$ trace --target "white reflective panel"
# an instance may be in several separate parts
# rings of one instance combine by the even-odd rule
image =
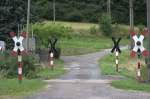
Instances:
[[[21,36],[20,36],[18,40],[20,42],[22,42],[24,38]]]
[[[22,68],[18,68],[18,74],[20,74],[21,76],[22,72]]]
[[[24,51],[24,47],[22,46],[19,47],[19,48],[21,52]]]
[[[139,40],[136,34],[134,37],[133,35],[133,39],[135,43],[136,42]]]
[[[116,64],[120,63],[119,62],[116,58]]]
[[[19,55],[18,58],[18,62],[21,62],[22,60],[22,56]]]
[[[142,76],[141,75],[140,69],[138,69],[137,74],[138,77]]]
[[[16,45],[13,50],[15,52],[17,52],[18,48]]]
[[[140,49],[142,53],[145,49],[142,45],[140,48]]]
[[[116,56],[119,56],[119,52],[117,50],[116,52]]]
[[[53,59],[54,55],[53,53],[52,53],[50,53],[50,57],[52,57]]]
[[[134,52],[137,52],[138,51],[138,47],[136,45],[133,49]]]
[[[12,38],[14,42],[17,42],[17,37],[16,36]]]
[[[50,65],[53,65],[54,63],[54,61],[50,61]]]
[[[144,36],[142,35],[140,35],[139,40],[142,41],[144,40]]]

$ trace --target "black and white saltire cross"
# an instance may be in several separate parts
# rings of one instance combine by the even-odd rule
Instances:
[[[117,39],[114,37],[112,37],[112,42],[113,40],[114,45],[111,51],[113,54],[115,51],[116,60],[115,64],[116,62],[116,72],[120,71],[118,70],[119,58],[119,53],[121,53],[121,51],[119,46],[120,40],[121,42],[121,37]]]
[[[116,52],[117,50],[120,54],[121,52],[119,45],[120,41],[121,41],[121,37],[119,37],[116,41],[116,38],[114,37],[112,37],[112,42],[113,40],[114,45],[111,51],[113,54],[115,50]]]
[[[18,55],[18,63],[17,61],[18,67],[18,81],[21,82],[22,80],[22,55],[25,54],[26,54],[26,52],[24,48],[22,42],[24,41],[22,40],[26,38],[26,32],[22,32],[20,36],[19,37],[15,35],[17,34],[13,32],[10,32],[10,36],[11,36],[14,42],[14,47],[12,52],[11,53],[12,56],[14,56]]]
[[[55,45],[58,39],[56,38],[49,38],[48,43],[49,41],[49,65],[53,71],[54,65],[54,57],[55,55],[53,54],[57,53],[57,51],[55,47]]]

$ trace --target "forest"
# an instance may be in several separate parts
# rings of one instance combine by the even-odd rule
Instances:
[[[98,21],[101,14],[106,13],[107,9],[107,0],[69,0],[56,0],[56,19],[59,20],[71,21],[86,22],[96,22]],[[129,22],[129,0],[111,0],[112,19],[114,23],[119,23],[128,24]],[[52,3],[53,5],[53,0],[36,0],[32,2],[36,2],[35,6],[38,6],[38,10],[39,14],[38,14],[40,18],[49,19],[51,20],[53,15],[53,8]],[[145,24],[146,22],[145,17],[146,19],[146,5],[145,0],[139,0],[134,2],[134,13],[136,17],[135,18],[135,24]]]
[[[63,21],[69,21],[82,22],[86,22],[97,23],[99,20],[99,18],[102,14],[107,12],[107,0],[60,0],[55,0],[56,6],[56,20]],[[26,22],[27,4],[27,0],[0,0],[0,33],[7,33],[12,30],[16,30],[19,23],[20,24],[25,24]],[[52,20],[53,18],[53,0],[31,0],[31,21],[34,22],[46,20]],[[129,0],[111,0],[111,9],[112,19],[112,23],[127,24],[129,24]],[[134,2],[134,16],[135,24],[146,24],[146,4],[145,0],[137,0],[135,1]]]

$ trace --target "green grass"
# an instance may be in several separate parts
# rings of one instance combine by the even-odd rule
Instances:
[[[140,83],[139,83],[136,81],[132,79],[129,79],[125,80],[113,81],[111,85],[117,88],[128,90],[134,90],[143,91],[150,92],[150,84]]]
[[[64,74],[65,72],[64,68],[63,61],[57,60],[56,59],[54,64],[55,64],[54,70],[51,70],[51,68],[45,68],[41,69],[38,73],[38,76],[42,79],[47,80],[48,79],[52,79]]]
[[[28,95],[38,91],[43,88],[46,83],[42,81],[42,80],[55,78],[65,73],[63,62],[63,61],[60,60],[56,60],[55,63],[56,64],[54,69],[53,72],[50,68],[40,69],[37,75],[40,77],[36,79],[27,80],[29,79],[23,79],[23,82],[20,84],[17,79],[0,79],[0,99],[5,99],[6,97],[10,98],[8,97],[15,97],[12,99],[19,99],[20,96]]]
[[[115,87],[116,88],[130,90],[147,91],[149,91],[150,93],[150,84],[140,83],[137,82],[135,78],[136,77],[135,73],[136,74],[135,68],[137,60],[135,59],[131,59],[130,54],[130,52],[128,51],[123,51],[119,56],[119,61],[120,59],[119,66],[119,72],[118,74],[115,70],[115,59],[114,54],[110,54],[105,56],[99,61],[99,65],[101,70],[101,73],[104,75],[118,75],[124,77],[124,80],[113,81],[111,85]],[[142,60],[142,79],[144,80],[146,79],[146,75],[145,71],[146,67],[145,68],[144,60]]]
[[[95,23],[88,23],[74,22],[68,22],[60,21],[56,21],[55,25],[56,24],[61,24],[67,27],[71,27],[76,30],[82,30],[82,29],[86,30],[94,26],[97,28],[99,28],[99,25]],[[124,28],[128,30],[129,28],[129,26],[127,25],[119,24],[119,26]],[[48,23],[52,24],[54,22],[52,21],[45,21],[45,23],[50,24]],[[139,30],[136,28],[135,26],[135,30]],[[112,25],[115,26],[115,25],[116,24]]]
[[[98,29],[98,24],[89,23],[85,23],[73,22],[66,22],[60,21],[56,21],[56,24],[60,24],[66,27],[71,27],[75,30],[84,30],[82,29],[86,30],[93,26],[96,26]],[[48,24],[47,22],[46,20],[46,22],[48,25],[49,23],[52,24],[53,22],[52,21],[48,21]]]
[[[20,95],[19,96],[33,93],[33,92],[37,91],[42,88],[45,84],[45,83],[39,80],[31,80],[23,79],[22,83],[19,83],[17,79],[0,79],[0,97],[7,96],[16,96]]]
[[[128,61],[131,59],[129,55],[131,53],[127,52],[124,52],[124,51],[120,54],[119,55],[119,66],[120,72],[118,73],[114,70],[116,69],[115,66],[115,53],[113,53],[109,52],[112,54],[107,55],[100,60],[99,65],[100,63],[100,68],[103,75],[117,75],[124,74],[124,70],[125,72],[126,68],[131,69],[127,67],[129,66],[126,65],[129,65],[124,63]],[[132,60],[134,65],[135,61],[135,60]]]
[[[76,55],[85,54],[93,52],[100,51],[102,49],[111,48],[113,44],[113,41],[112,43],[111,39],[104,37],[92,37],[94,38],[90,37],[75,37],[70,39],[68,38],[63,38],[59,41],[59,45],[62,49],[62,55]],[[127,39],[123,39],[121,42],[121,45],[125,45],[128,44],[128,40]]]

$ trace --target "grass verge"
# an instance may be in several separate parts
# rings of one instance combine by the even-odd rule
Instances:
[[[64,68],[63,61],[59,60],[55,60],[55,65],[54,70],[51,70],[51,68],[46,68],[40,69],[39,73],[38,71],[38,76],[42,79],[47,80],[48,79],[52,79],[64,74],[65,72]]]
[[[97,38],[99,37],[75,37],[73,38],[62,38],[59,42],[59,44],[62,49],[62,55],[76,55],[85,54],[93,52],[100,51],[102,49],[111,48],[113,44],[113,43],[110,38],[102,37]],[[121,45],[125,45],[128,44],[128,40],[127,39],[124,39],[121,41]]]
[[[46,83],[42,81],[42,80],[55,78],[63,74],[64,74],[65,70],[64,69],[63,61],[59,60],[56,60],[55,63],[56,64],[54,69],[52,72],[50,68],[40,69],[37,75],[41,78],[39,79],[40,78],[36,79],[27,80],[29,79],[23,79],[23,82],[20,84],[17,79],[0,79],[0,99],[6,99],[8,97],[10,99],[21,99],[18,97],[29,95],[33,93],[38,91],[43,88]]]
[[[110,84],[116,88],[128,90],[134,90],[143,91],[150,92],[150,84],[142,83],[138,83],[136,80],[132,79],[128,79],[124,80],[114,81]]]
[[[122,52],[119,57],[120,62],[119,65],[119,72],[118,74],[115,70],[115,58],[114,56],[116,55],[111,54],[107,55],[104,57],[99,61],[99,65],[101,69],[101,73],[104,75],[117,75],[122,76],[125,78],[122,80],[112,81],[111,85],[115,87],[116,88],[130,90],[146,91],[150,92],[150,84],[140,83],[137,82],[135,78],[136,74],[136,67],[135,69],[136,65],[136,61],[138,60],[134,59],[131,59],[129,53],[129,51],[124,51],[126,52]],[[142,60],[142,72],[141,70],[142,75],[142,79],[145,80],[146,78],[146,74],[145,72],[146,68],[144,62],[144,60]]]
[[[23,82],[21,83],[19,83],[17,79],[1,79],[0,82],[0,98],[4,96],[19,96],[33,93],[33,92],[37,91],[42,88],[45,84],[45,83],[39,80],[31,80],[23,79]]]

